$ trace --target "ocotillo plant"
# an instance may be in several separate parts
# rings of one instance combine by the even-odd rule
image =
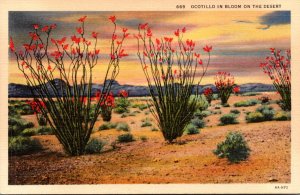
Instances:
[[[291,110],[291,71],[290,66],[291,54],[290,50],[286,50],[286,55],[281,55],[281,50],[278,50],[274,48],[270,48],[270,49],[272,56],[267,56],[266,58],[266,62],[261,63],[260,66],[263,70],[265,74],[267,74],[272,81],[274,86],[281,97],[281,108],[285,110]]]
[[[147,23],[139,25],[139,32],[136,36],[138,43],[138,56],[148,84],[149,92],[152,98],[152,101],[148,102],[150,109],[158,124],[158,126],[162,133],[166,141],[171,142],[178,137],[182,136],[185,128],[192,118],[194,113],[197,109],[197,100],[200,96],[197,89],[194,97],[192,97],[194,88],[195,76],[198,69],[202,71],[198,84],[198,85],[205,74],[209,64],[211,47],[207,46],[203,48],[208,54],[208,61],[205,66],[200,58],[200,54],[195,52],[195,42],[189,39],[183,42],[183,35],[186,31],[185,27],[180,31],[178,28],[174,33],[177,39],[177,44],[173,43],[173,37],[153,38],[152,28],[150,28]]]
[[[203,91],[203,93],[208,103],[210,104],[213,98],[213,92],[212,88],[208,87],[209,88],[205,88]]]
[[[46,107],[40,110],[46,117],[56,136],[66,151],[70,155],[79,155],[83,154],[95,123],[101,111],[101,105],[107,96],[102,96],[95,102],[95,109],[92,115],[90,115],[92,104],[92,89],[93,69],[97,64],[100,50],[97,47],[98,33],[92,32],[90,36],[91,41],[87,40],[85,29],[85,21],[87,17],[85,16],[78,20],[80,25],[76,30],[78,34],[71,36],[71,44],[67,43],[67,36],[57,40],[50,37],[56,27],[55,23],[41,28],[38,24],[33,25],[33,32],[29,32],[30,40],[27,44],[23,44],[24,48],[17,52],[12,38],[10,36],[10,50],[15,54],[18,67],[26,79],[27,85],[31,86],[32,91],[35,101],[43,101]],[[105,94],[109,94],[112,83],[118,74],[120,59],[127,55],[122,48],[122,44],[125,38],[128,37],[127,29],[123,29],[122,36],[118,39],[116,32],[116,17],[112,15],[109,19],[114,25],[109,57],[110,59],[104,78],[104,83],[100,93]],[[58,83],[54,82],[57,77],[62,81]]]
[[[229,73],[225,72],[218,72],[215,77],[215,85],[218,91],[220,99],[221,99],[221,103],[222,105],[227,104],[228,98],[229,100],[230,95],[233,91],[233,89],[235,85],[234,81],[234,77]]]

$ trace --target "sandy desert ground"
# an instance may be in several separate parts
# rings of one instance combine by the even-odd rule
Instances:
[[[65,155],[61,146],[54,135],[41,135],[32,137],[41,141],[44,150],[29,155],[15,156],[9,156],[9,184],[115,184],[152,183],[157,184],[174,183],[178,184],[183,183],[267,183],[271,182],[286,183],[291,182],[291,126],[290,121],[270,121],[255,123],[245,123],[245,112],[255,110],[260,104],[255,106],[234,108],[233,103],[248,99],[256,99],[263,95],[251,96],[231,96],[229,101],[230,107],[220,107],[221,114],[214,114],[205,118],[206,125],[199,134],[191,135],[185,135],[172,144],[166,144],[160,131],[151,131],[152,127],[141,127],[142,119],[154,120],[147,108],[134,116],[128,116],[122,119],[120,114],[113,114],[112,122],[127,122],[131,128],[130,132],[134,135],[135,141],[127,143],[116,143],[114,150],[111,145],[123,131],[113,129],[93,132],[92,136],[106,141],[106,145],[102,153],[72,157]],[[251,150],[249,159],[236,164],[230,163],[225,159],[220,159],[212,153],[218,143],[224,140],[229,131],[238,131],[243,134]],[[239,109],[241,113],[238,118],[239,124],[219,126],[219,118],[224,114],[229,113],[231,109]],[[21,117],[37,124],[35,117],[31,115]],[[273,100],[279,99],[279,94],[273,93],[266,93]],[[208,110],[214,110],[215,106],[220,101],[214,100]],[[276,110],[281,110],[276,103],[270,104]],[[95,127],[96,130],[103,122],[100,118]],[[130,108],[131,113],[139,108]],[[141,137],[148,138],[142,141]],[[151,122],[155,127],[155,121]]]

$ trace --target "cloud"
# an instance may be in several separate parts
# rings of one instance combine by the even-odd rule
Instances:
[[[232,20],[235,21],[237,23],[255,23],[253,21],[247,20]]]
[[[269,13],[260,17],[260,23],[261,25],[265,25],[265,27],[261,27],[257,29],[265,30],[269,29],[272,26],[279,25],[290,24],[291,20],[291,18],[290,11],[276,11]]]

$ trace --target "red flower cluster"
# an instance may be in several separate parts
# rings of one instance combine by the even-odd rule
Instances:
[[[233,89],[233,93],[237,94],[238,93],[240,92],[240,87],[239,86],[235,86]]]
[[[120,90],[118,94],[120,98],[121,97],[126,98],[128,97],[128,92],[125,90]]]
[[[215,77],[215,83],[216,87],[218,90],[222,88],[226,88],[231,87],[235,84],[234,79],[234,78],[230,73],[224,72],[218,72]]]
[[[103,96],[104,96],[105,101],[101,102],[100,106],[101,105],[102,107],[106,106],[104,107],[113,107],[115,106],[114,102],[114,98],[112,93],[107,94],[109,95],[105,94],[100,95]]]
[[[31,101],[27,101],[27,104],[30,105],[31,109],[35,112],[33,113],[36,114],[41,113],[41,109],[46,109],[46,106],[44,102],[40,101],[37,101],[33,100]]]
[[[209,88],[205,88],[203,92],[203,93],[205,96],[209,96],[209,95],[213,94],[213,92],[212,88],[208,87]]]

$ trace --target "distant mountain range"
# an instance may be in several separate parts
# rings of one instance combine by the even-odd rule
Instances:
[[[128,91],[129,96],[134,97],[148,96],[149,95],[148,88],[147,86],[140,86],[130,85],[124,84],[126,85],[120,85],[117,81],[113,81],[112,88],[112,93],[116,96],[120,90],[124,90]],[[30,86],[21,84],[10,83],[8,86],[8,91],[9,97],[32,97],[32,91],[31,93],[32,88]],[[256,83],[249,83],[240,85],[240,90],[242,93],[247,92],[262,92],[275,91],[275,89],[272,85],[268,84]],[[68,86],[62,80],[58,79],[55,79],[51,81],[52,84],[59,88],[62,86]],[[199,88],[200,92],[202,92],[204,88],[211,87],[215,93],[217,91],[216,90],[215,86],[211,84],[206,84],[208,85],[200,85]],[[95,94],[97,90],[102,89],[103,85],[97,84],[93,84],[92,87],[92,94]],[[49,83],[46,83],[47,87],[49,90],[51,95],[54,95],[54,92],[52,91]],[[65,93],[64,90],[60,90],[59,95],[62,95],[61,96]],[[195,87],[194,91],[197,88]],[[36,86],[39,87],[41,86]]]

